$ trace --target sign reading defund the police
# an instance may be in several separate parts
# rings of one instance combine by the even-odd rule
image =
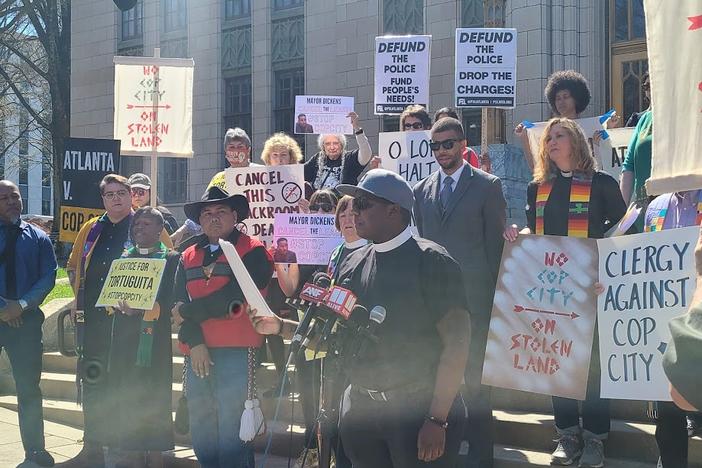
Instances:
[[[517,34],[516,29],[504,28],[458,28],[456,32],[455,59],[455,91],[456,107],[484,107],[515,108],[516,92],[516,70]]]
[[[416,182],[424,179],[439,168],[429,145],[431,138],[430,131],[389,132],[379,133],[379,154],[383,168],[397,173],[410,183]]]
[[[425,107],[429,106],[429,86],[431,49],[431,36],[423,35],[416,36],[389,36],[375,37],[375,92],[374,107],[376,115],[391,114],[400,114],[409,105],[417,104]]]
[[[264,167],[229,168],[225,170],[226,191],[231,194],[242,194],[248,199],[250,207],[250,215],[244,222],[243,232],[260,240],[270,247],[273,238],[275,213],[300,213],[298,203],[304,195],[304,177],[302,164],[287,165]]]
[[[98,185],[106,174],[119,172],[120,152],[120,140],[73,138],[67,138],[64,142],[65,149],[63,163],[62,198],[60,210],[60,230],[59,239],[63,242],[74,242],[78,232],[83,224],[92,217],[101,215],[104,211],[103,203]]]
[[[111,264],[109,272],[95,306],[104,307],[116,307],[123,300],[131,309],[151,310],[154,306],[166,263],[166,259],[131,258],[115,259]]]
[[[602,398],[666,401],[670,401],[669,384],[662,367],[662,357],[670,338],[668,323],[671,319],[686,312],[695,289],[695,262],[694,249],[700,229],[696,226],[685,228],[611,238],[599,240],[599,278],[606,291],[598,297],[598,314],[601,369],[601,394]]]
[[[583,400],[586,392],[596,314],[593,286],[597,270],[596,244],[594,240],[568,237],[522,235],[514,243],[505,243],[490,323],[482,381],[486,385]]]

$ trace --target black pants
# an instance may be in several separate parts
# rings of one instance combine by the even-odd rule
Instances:
[[[672,402],[658,402],[658,416],[656,422],[656,430],[655,435],[658,446],[663,468],[682,468],[687,467],[688,461],[688,436],[686,426],[686,412],[678,407]]]
[[[297,375],[296,382],[297,386],[296,390],[299,392],[305,425],[305,446],[311,448],[316,448],[317,444],[316,429],[316,423],[319,410],[319,393],[321,382],[321,366],[320,359],[315,359],[310,361],[306,361],[304,353],[301,353],[296,360],[296,371]]]
[[[39,385],[41,374],[43,349],[41,328],[44,318],[42,313],[37,309],[23,313],[22,317],[23,323],[19,328],[12,328],[4,322],[0,323],[0,349],[5,349],[10,361],[17,391],[19,424],[22,443],[26,452],[45,449],[42,401],[42,395]]]
[[[340,427],[340,433],[346,453],[351,460],[354,468],[412,468],[417,467],[446,468],[454,468],[462,431],[463,417],[465,410],[461,397],[457,398],[449,414],[444,453],[439,459],[428,463],[419,460],[417,444],[418,434],[431,403],[432,391],[427,391],[399,396],[388,401],[375,401],[349,387],[344,394]]]

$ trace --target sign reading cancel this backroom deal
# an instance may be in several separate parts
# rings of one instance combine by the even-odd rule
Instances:
[[[481,107],[514,108],[516,99],[516,70],[517,34],[516,29],[504,28],[458,28],[456,32],[455,79],[455,99],[456,107]]]

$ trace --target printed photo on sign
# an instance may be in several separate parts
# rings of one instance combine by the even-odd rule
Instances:
[[[379,155],[381,159],[381,167],[399,174],[407,181],[412,184],[422,180],[438,170],[439,166],[430,147],[431,135],[430,131],[396,132],[385,132],[379,134]]]
[[[117,259],[112,262],[109,272],[95,306],[102,307],[117,307],[120,301],[125,301],[132,309],[143,310],[151,310],[154,306],[165,266],[166,259],[128,259]]]
[[[416,104],[428,107],[429,103],[429,86],[431,51],[431,36],[423,35],[416,36],[384,36],[375,38],[375,90],[374,107],[376,115],[401,114],[405,107]]]
[[[455,101],[456,107],[483,107],[514,108],[516,99],[516,69],[517,35],[516,29],[506,28],[457,28],[455,42]]]
[[[353,134],[353,128],[348,114],[354,111],[354,97],[328,96],[296,96],[295,101],[295,117],[294,128],[296,134]]]
[[[274,241],[269,250],[276,263],[294,263],[312,265],[326,265],[333,251],[342,241],[341,234],[335,229],[335,215],[297,213],[299,214],[275,214],[275,232]]]
[[[599,280],[606,289],[598,298],[598,317],[601,370],[601,394],[602,398],[662,401],[670,401],[669,384],[662,367],[662,357],[670,338],[668,323],[671,319],[686,313],[695,290],[696,278],[694,249],[699,235],[699,226],[598,240],[599,256]]]
[[[60,223],[59,240],[63,242],[73,242],[83,224],[93,217],[101,215],[104,211],[103,201],[98,186],[106,174],[120,172],[120,140],[77,138],[66,138],[64,142],[64,155],[62,167],[62,174],[63,178],[61,186],[62,193],[60,211]]]
[[[151,57],[115,57],[114,137],[122,141],[122,155],[140,156],[156,153],[163,156],[176,157],[192,157],[193,63],[192,59],[162,59]]]
[[[482,381],[486,385],[582,400],[585,398],[594,332],[596,311],[593,288],[597,272],[597,256],[595,240],[553,236],[522,235],[513,243],[505,243],[490,323]]]
[[[276,213],[299,213],[300,209],[298,203],[304,195],[304,184],[303,165],[299,164],[264,167],[228,168],[225,171],[226,191],[231,194],[241,194],[247,197],[250,207],[250,215],[244,222],[241,230],[247,234],[260,240],[270,247],[273,240],[274,230],[274,221]]]

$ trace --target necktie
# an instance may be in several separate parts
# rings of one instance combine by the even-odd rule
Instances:
[[[18,225],[13,224],[5,226],[5,248],[2,255],[5,265],[5,276],[6,296],[11,299],[16,299],[17,294],[16,287],[16,244],[21,231]]]
[[[454,181],[452,177],[446,177],[443,183],[443,187],[440,193],[440,200],[443,210],[445,211],[450,199],[452,192],[452,185]]]

